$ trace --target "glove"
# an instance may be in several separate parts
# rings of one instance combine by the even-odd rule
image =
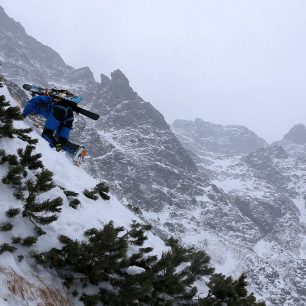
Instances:
[[[61,151],[62,149],[62,145],[59,143],[55,145],[55,148],[57,152]]]

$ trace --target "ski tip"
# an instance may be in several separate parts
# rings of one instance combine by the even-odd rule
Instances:
[[[79,97],[74,98],[75,102],[76,103],[80,103],[82,101],[83,97],[77,96]]]
[[[25,90],[30,91],[32,87],[32,85],[28,84],[23,84],[23,86],[22,86]]]

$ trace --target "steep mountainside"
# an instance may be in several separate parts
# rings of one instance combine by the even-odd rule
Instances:
[[[95,84],[92,72],[87,67],[75,69],[65,64],[59,54],[50,48],[42,44],[32,37],[26,34],[25,30],[21,24],[8,17],[3,8],[0,5],[0,53],[1,73],[6,76],[9,80],[13,81],[18,84],[31,82],[45,86],[49,84],[55,85],[59,83],[68,85],[72,82],[75,87],[83,87]]]
[[[211,130],[215,130],[214,139],[206,133],[201,141],[204,147],[198,145],[197,137],[202,133],[191,134],[193,127],[186,129],[179,125],[185,140],[180,143],[160,113],[149,103],[144,101],[130,86],[128,80],[120,70],[113,71],[110,78],[102,74],[100,83],[95,82],[88,68],[75,69],[65,64],[59,57],[57,53],[28,36],[22,27],[1,11],[1,73],[18,84],[34,82],[43,85],[55,85],[70,89],[84,97],[84,106],[100,114],[101,118],[96,123],[78,115],[72,136],[73,140],[83,144],[89,149],[90,157],[83,167],[96,178],[106,180],[114,193],[122,203],[135,205],[141,209],[141,217],[153,224],[155,231],[162,235],[173,235],[180,238],[186,243],[207,249],[212,257],[212,262],[220,272],[237,275],[244,270],[252,280],[251,286],[258,296],[268,300],[272,305],[303,305],[306,295],[301,291],[303,286],[303,266],[299,254],[303,229],[300,222],[299,212],[291,198],[283,191],[261,176],[260,172],[251,162],[257,158],[251,155],[250,162],[232,155],[247,153],[266,145],[264,141],[246,128],[238,127],[222,127],[204,123]],[[26,99],[25,94],[13,84],[7,82],[12,95],[24,103]],[[272,250],[280,251],[281,256],[273,256]],[[292,236],[297,241],[291,246]],[[220,153],[228,153],[230,157]]]

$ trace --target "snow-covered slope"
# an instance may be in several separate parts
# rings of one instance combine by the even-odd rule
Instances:
[[[57,187],[48,192],[48,197],[52,198],[60,196],[64,199],[62,210],[57,221],[45,226],[47,234],[41,237],[35,246],[37,251],[47,251],[54,247],[61,247],[57,237],[61,234],[66,235],[72,239],[82,239],[84,230],[95,227],[100,228],[106,223],[113,219],[115,225],[129,228],[133,220],[141,221],[138,217],[118,201],[112,193],[110,200],[105,201],[100,198],[95,201],[84,196],[83,192],[85,188],[90,189],[96,185],[97,181],[88,174],[81,168],[74,166],[64,154],[55,152],[40,136],[38,132],[34,130],[30,135],[40,141],[36,146],[36,153],[42,153],[42,160],[45,167],[54,173],[54,181],[57,185],[78,193],[78,199],[82,202],[77,210],[69,206],[68,200],[61,188]],[[17,255],[13,256],[9,253],[5,253],[0,256],[0,305],[20,306],[25,305],[84,305],[76,299],[67,298],[65,289],[56,275],[45,272],[35,265],[31,259],[26,258],[21,263],[14,261]],[[11,208],[22,207],[20,202],[13,195],[12,187],[0,183],[0,204],[1,210],[0,223],[7,221],[4,212]],[[16,149],[25,147],[25,143],[16,137],[13,141],[2,137],[0,141],[0,150],[4,149],[7,154],[16,154]],[[153,247],[156,254],[160,255],[165,248],[163,241],[149,232],[147,245]],[[13,228],[12,235],[26,235],[29,227],[28,221],[21,221]],[[0,95],[5,95],[14,106],[15,101],[10,95],[6,87],[2,87],[0,91]],[[26,128],[32,125],[29,120],[15,123],[17,128]],[[0,244],[5,243],[11,234],[0,232]],[[7,173],[7,166],[0,166],[0,179]]]

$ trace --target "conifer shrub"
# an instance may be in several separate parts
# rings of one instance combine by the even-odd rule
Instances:
[[[38,238],[34,236],[29,236],[27,237],[22,239],[21,244],[23,246],[27,247],[31,246],[36,243]]]
[[[99,302],[109,305],[131,305],[139,303],[147,303],[151,305],[164,305],[168,303],[191,302],[197,291],[193,283],[199,277],[211,273],[212,269],[208,265],[208,256],[203,252],[204,259],[200,259],[200,253],[193,256],[193,250],[181,247],[177,240],[171,239],[168,243],[170,251],[163,254],[160,259],[156,256],[151,254],[152,248],[143,246],[147,238],[145,234],[152,227],[134,222],[128,232],[122,227],[115,227],[111,221],[101,229],[91,228],[84,233],[86,240],[82,241],[73,240],[66,236],[60,236],[59,240],[63,245],[62,249],[53,249],[45,253],[35,253],[34,256],[39,264],[55,269],[63,276],[63,284],[73,291],[81,287],[94,286],[98,288],[98,293],[89,295],[87,290],[80,292],[84,305],[95,305]],[[131,253],[127,252],[131,247],[135,251]],[[199,269],[194,269],[196,263],[200,265]],[[131,274],[130,270],[138,271]],[[190,267],[195,270],[193,273]],[[110,284],[105,287],[105,283]]]
[[[9,218],[13,218],[20,214],[21,210],[18,208],[12,208],[8,210],[5,212],[5,215]]]
[[[86,188],[83,192],[84,195],[88,198],[93,200],[97,200],[98,198],[98,196],[97,196],[95,191],[90,191],[87,189]]]
[[[31,170],[36,170],[40,168],[44,168],[42,163],[40,159],[42,155],[40,153],[32,155],[33,151],[35,148],[35,146],[31,145],[27,145],[25,149],[19,148],[17,151],[19,158],[20,158],[19,163],[20,165],[24,167],[28,167]]]
[[[1,164],[5,163],[3,162],[8,162],[10,166],[11,165],[18,165],[18,160],[16,155],[15,154],[11,155],[12,154],[6,155],[5,156],[5,152],[2,156],[2,160]]]
[[[5,253],[3,252],[7,252],[14,253],[15,252],[17,248],[8,244],[9,243],[3,243],[5,244],[1,244],[0,247],[0,254]]]
[[[16,120],[22,120],[24,119],[18,107],[14,107],[10,106],[10,104],[3,95],[0,95],[0,138],[12,138],[17,137],[26,142],[30,144],[36,144],[38,140],[32,138],[28,135],[32,130],[31,128],[21,129],[14,127],[13,122]],[[0,88],[3,87],[2,80],[0,78]]]
[[[19,237],[13,237],[11,238],[11,242],[14,244],[21,244],[22,242],[22,238],[18,236]]]
[[[3,232],[7,232],[12,230],[13,228],[13,224],[9,222],[4,222],[6,223],[2,223],[0,226],[0,231]]]
[[[92,306],[101,303],[105,305],[200,305],[204,306],[213,305],[246,306],[265,306],[262,302],[257,303],[253,294],[248,294],[246,289],[247,283],[244,274],[237,281],[219,274],[214,274],[214,269],[209,266],[209,257],[205,252],[181,246],[178,240],[172,238],[166,241],[170,251],[162,254],[160,258],[151,254],[153,248],[143,246],[147,238],[144,234],[152,227],[135,222],[127,232],[123,227],[115,227],[111,221],[101,229],[92,228],[83,233],[85,240],[81,241],[71,239],[67,236],[61,235],[59,239],[63,246],[60,250],[55,248],[45,253],[32,253],[37,263],[56,270],[61,277],[65,286],[70,289],[74,296],[80,296],[80,300],[87,306]],[[209,292],[205,298],[195,300],[197,289],[194,284],[196,280],[204,278],[210,279],[208,284]]]
[[[46,233],[41,227],[36,224],[35,223],[34,231],[36,235],[37,237],[38,235],[38,237],[46,234]]]
[[[106,185],[105,182],[101,182],[99,183],[95,186],[94,191],[95,191],[99,194],[101,198],[105,200],[109,200],[110,198],[111,197],[107,194],[109,191],[109,186]]]
[[[109,191],[109,187],[103,182],[101,182],[97,184],[91,191],[87,189],[84,190],[83,193],[86,197],[91,199],[96,200],[98,199],[98,194],[102,199],[107,200],[111,199],[109,198],[111,197],[107,194]]]
[[[62,189],[69,202],[69,206],[75,209],[81,204],[80,200],[76,198],[79,194],[76,192],[70,190],[66,190],[64,187],[60,186],[58,187],[61,189]]]
[[[5,184],[14,186],[18,186],[22,185],[22,182],[24,171],[23,167],[19,165],[15,165],[17,166],[13,166],[9,167],[9,171],[6,174],[2,179],[2,183]]]
[[[267,305],[263,302],[256,302],[256,297],[252,294],[254,293],[248,294],[247,289],[248,284],[246,280],[246,275],[242,274],[237,280],[233,280],[232,277],[227,277],[221,274],[213,274],[208,284],[209,290],[207,297],[199,300],[199,306],[221,305],[236,306],[263,306]]]
[[[76,192],[64,189],[65,190],[63,190],[65,195],[68,197],[77,197],[79,194]]]
[[[69,206],[75,209],[77,209],[77,208],[81,203],[79,199],[75,198],[69,201]]]
[[[58,197],[52,200],[49,199],[40,203],[36,201],[37,196],[52,189],[56,186],[55,185],[52,178],[53,174],[52,172],[46,169],[44,169],[36,175],[36,182],[32,179],[27,180],[25,184],[27,188],[28,195],[25,199],[25,203],[22,215],[29,218],[30,220],[36,224],[44,225],[48,224],[57,220],[57,216],[55,213],[61,212],[61,208],[63,201],[61,197]],[[45,215],[41,215],[44,211]]]

